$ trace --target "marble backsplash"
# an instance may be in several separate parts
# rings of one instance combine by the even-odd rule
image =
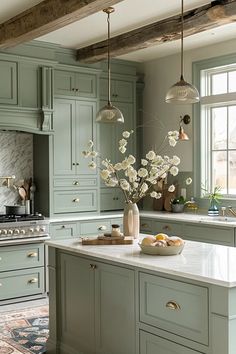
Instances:
[[[0,131],[0,176],[10,176],[15,175],[15,183],[23,179],[28,179],[33,176],[33,135],[27,133],[6,131]],[[2,185],[3,181],[4,180],[0,180],[0,213],[5,213],[4,205],[13,205],[20,202],[18,191],[12,187],[8,188],[8,187]]]

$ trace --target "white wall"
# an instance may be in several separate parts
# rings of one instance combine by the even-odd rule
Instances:
[[[144,95],[144,122],[148,122],[149,120],[155,118],[159,120],[152,122],[152,128],[144,128],[144,152],[153,147],[157,146],[169,130],[178,130],[179,125],[180,115],[188,114],[192,117],[192,105],[175,105],[165,103],[165,95],[170,86],[179,81],[180,75],[180,53],[144,63],[145,84]],[[184,53],[184,77],[187,82],[192,82],[192,63],[200,60],[214,57],[236,52],[236,40],[232,40],[205,47],[195,49]],[[192,171],[193,167],[193,143],[199,143],[192,140],[192,123],[184,127],[190,138],[190,141],[179,142],[175,148],[169,148],[165,151],[168,155],[177,154],[181,159],[180,171]]]

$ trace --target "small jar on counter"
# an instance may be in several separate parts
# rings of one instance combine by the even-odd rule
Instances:
[[[116,224],[115,224],[110,225],[112,226],[111,235],[113,237],[119,237],[121,234],[120,229],[120,225]]]

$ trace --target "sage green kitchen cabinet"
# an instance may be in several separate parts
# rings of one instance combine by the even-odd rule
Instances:
[[[160,337],[141,330],[140,333],[140,354],[194,354],[202,354],[198,351],[196,351],[168,340]]]
[[[63,70],[55,70],[54,91],[56,96],[68,96],[77,97],[92,98],[96,98],[97,94],[97,75],[93,74],[76,72]]]
[[[71,223],[65,222],[61,222],[63,223],[54,223],[50,224],[50,237],[54,239],[63,239],[75,237],[78,235],[77,230],[77,223],[75,222],[69,222]]]
[[[60,252],[58,259],[58,265],[61,269],[58,273],[57,291],[61,294],[59,303],[57,304],[59,316],[56,321],[58,327],[57,334],[60,339],[60,348],[58,348],[60,353],[79,352],[86,354],[93,354],[97,353],[102,354],[135,354],[135,313],[134,292],[134,274],[133,270],[123,268],[72,255],[68,253]]]
[[[123,79],[112,79],[111,82],[111,101],[118,102],[133,102],[134,100],[134,82],[132,81],[127,80]],[[101,100],[105,100],[107,99],[108,91],[108,80],[105,78],[101,78],[100,81],[100,98]]]
[[[153,221],[153,230],[155,234],[160,233],[166,233],[166,234],[171,236],[174,235],[179,236],[183,236],[183,224],[181,223],[171,221],[167,220],[168,221],[161,220],[163,221]]]
[[[86,175],[95,175],[97,170],[91,170],[88,166],[88,160],[83,157],[82,151],[86,149],[89,140],[96,140],[94,122],[94,118],[96,110],[96,102],[81,101],[66,99],[55,99],[54,127],[53,148],[54,176]]]
[[[15,105],[17,104],[17,92],[18,94],[17,85],[17,81],[18,69],[17,62],[8,61],[2,60],[0,60],[0,75],[1,79],[0,92],[0,104]]]
[[[28,62],[23,62],[19,63],[19,104],[21,107],[25,107],[37,109],[41,108],[41,98],[42,94],[41,90],[42,86],[41,69],[38,63],[33,63],[26,61]]]
[[[100,197],[101,209],[102,211],[117,210],[123,210],[125,201],[123,193],[119,188],[114,187],[112,188],[101,188],[101,193]]]

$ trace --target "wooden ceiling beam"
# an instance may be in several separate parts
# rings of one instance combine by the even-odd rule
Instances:
[[[179,39],[181,31],[181,16],[177,15],[130,31],[114,37],[110,39],[110,54],[112,58],[138,50],[147,48],[152,46]],[[236,0],[218,0],[184,13],[184,35],[185,37],[236,21]],[[107,40],[105,40],[77,50],[77,60],[87,63],[91,63],[103,60],[107,58]]]
[[[123,1],[124,0],[45,0],[1,24],[0,25],[0,48],[8,48],[39,37],[63,27],[102,10],[107,7]]]

